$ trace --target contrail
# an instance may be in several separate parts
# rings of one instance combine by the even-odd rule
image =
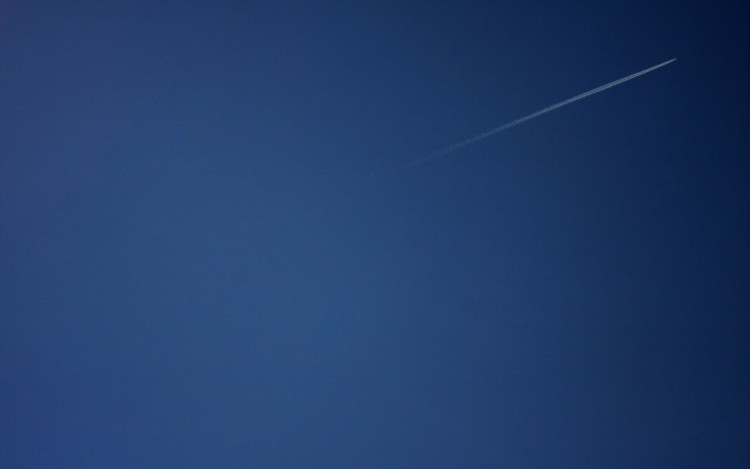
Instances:
[[[572,103],[608,89],[643,75],[665,66],[677,60],[678,59],[674,58],[667,61],[633,74],[601,86],[568,99],[507,123],[466,140],[443,149],[418,160],[409,163],[396,170],[397,172],[421,165],[429,161],[446,155],[469,145],[516,126],[522,123]]]

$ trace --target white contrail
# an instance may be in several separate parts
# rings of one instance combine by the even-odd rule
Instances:
[[[667,61],[633,74],[596,88],[540,110],[490,130],[471,138],[436,152],[418,160],[409,163],[401,167],[397,171],[406,169],[423,164],[433,159],[444,156],[466,146],[518,125],[522,123],[554,110],[590,96],[646,74],[671,63],[678,59],[674,58]]]

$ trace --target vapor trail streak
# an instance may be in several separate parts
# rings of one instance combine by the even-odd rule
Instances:
[[[425,163],[429,161],[446,155],[464,147],[516,126],[524,122],[590,96],[646,74],[671,63],[678,59],[674,58],[667,61],[633,74],[601,86],[545,108],[527,115],[466,140],[443,149],[418,160],[409,163],[401,167],[399,170],[405,170]]]

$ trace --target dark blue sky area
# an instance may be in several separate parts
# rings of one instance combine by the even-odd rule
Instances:
[[[481,2],[384,2],[74,1],[0,0],[0,466],[10,468],[318,467],[427,468],[493,467],[516,468],[750,467],[750,323],[748,223],[750,192],[749,32],[747,2]],[[674,57],[679,61],[406,172],[388,171],[511,120]]]

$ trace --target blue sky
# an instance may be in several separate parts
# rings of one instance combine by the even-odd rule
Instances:
[[[0,464],[4,467],[509,467],[746,467],[750,463],[748,381],[748,190],[750,142],[747,137],[748,7],[742,2],[494,2],[250,2],[204,1],[61,2],[0,0],[0,419]],[[406,172],[388,171],[499,125],[676,56],[675,63]]]

